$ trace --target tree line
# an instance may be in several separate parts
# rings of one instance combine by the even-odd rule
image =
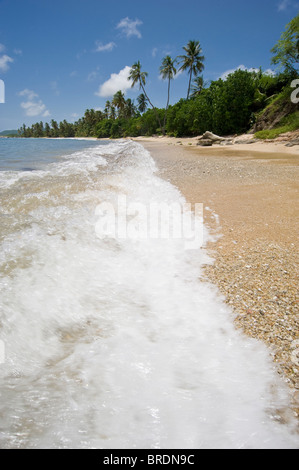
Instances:
[[[91,109],[86,110],[84,116],[74,123],[70,123],[65,120],[58,123],[54,120],[49,123],[38,122],[27,128],[24,124],[18,131],[19,135],[26,137],[83,137],[114,138],[158,134],[177,136],[186,136],[199,135],[209,130],[220,135],[237,134],[247,131],[253,125],[257,115],[277,94],[289,87],[292,79],[298,77],[299,45],[299,14],[287,26],[279,41],[272,49],[272,63],[281,66],[280,73],[274,75],[258,70],[251,71],[239,69],[227,76],[206,84],[202,75],[205,59],[199,41],[190,41],[183,48],[184,53],[173,60],[169,55],[163,58],[159,71],[162,79],[167,81],[167,99],[165,108],[158,108],[154,106],[146,90],[147,72],[143,71],[140,61],[133,64],[130,70],[129,79],[132,87],[138,85],[141,92],[137,99],[137,103],[130,99],[125,99],[124,93],[120,90],[106,103],[103,111]],[[186,71],[188,75],[188,84],[186,97],[169,106],[171,83],[178,71]]]

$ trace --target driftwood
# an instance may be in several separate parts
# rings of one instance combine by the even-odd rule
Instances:
[[[197,145],[204,146],[211,146],[214,144],[227,144],[232,143],[232,139],[221,137],[209,131],[206,131],[202,136],[198,138],[198,142]]]
[[[220,142],[226,140],[226,139],[217,135],[212,133],[212,132],[207,131],[203,134],[202,139],[205,140],[209,140],[216,143],[216,142]]]

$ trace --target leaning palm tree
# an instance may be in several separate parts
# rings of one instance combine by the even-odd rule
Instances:
[[[145,90],[146,78],[148,74],[147,72],[142,72],[141,69],[141,65],[139,60],[138,62],[134,63],[131,68],[130,71],[128,79],[129,80],[131,81],[131,85],[132,89],[138,82],[140,88],[141,88],[145,96],[147,101],[149,102],[153,109],[157,120],[161,129],[162,129],[161,121],[160,120],[156,109],[152,103],[151,102]]]
[[[175,66],[174,67],[175,61],[168,54],[163,60],[160,69],[160,74],[163,80],[168,80],[168,89],[167,102],[165,110],[163,126],[163,135],[165,131],[165,129],[166,119],[168,107],[169,107],[170,89],[170,83],[172,79],[173,79],[177,72]]]
[[[141,113],[145,112],[147,108],[147,100],[146,96],[142,93],[137,97],[138,107],[138,111]]]
[[[182,55],[178,57],[182,64],[180,68],[181,71],[189,70],[189,83],[188,88],[187,99],[189,99],[190,90],[192,78],[192,74],[196,76],[203,71],[204,67],[203,62],[205,58],[202,54],[202,49],[201,49],[199,41],[194,41],[190,40],[187,45],[183,47],[183,48],[187,55]]]

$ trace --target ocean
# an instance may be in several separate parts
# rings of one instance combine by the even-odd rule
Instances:
[[[211,262],[204,245],[212,237],[197,213],[166,211],[174,207],[186,207],[186,202],[178,189],[158,175],[156,164],[144,146],[130,140],[102,141],[67,139],[0,139],[0,448],[66,448],[137,449],[298,448],[299,442],[290,408],[288,388],[276,371],[268,349],[260,342],[245,336],[234,328],[232,312],[214,286],[201,280],[203,265]],[[162,202],[164,211],[156,223],[162,230],[148,231],[147,216]],[[194,229],[193,233],[171,230],[180,218],[188,221]],[[197,233],[195,227],[202,232],[197,243],[187,244]]]

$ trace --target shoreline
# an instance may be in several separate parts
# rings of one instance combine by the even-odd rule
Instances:
[[[299,214],[298,210],[299,178],[299,146],[288,147],[282,142],[241,143],[230,146],[214,145],[210,147],[197,147],[195,139],[179,139],[167,137],[138,138],[131,139],[140,143],[150,152],[156,163],[159,175],[176,186],[189,203],[204,203],[204,221],[215,238],[213,242],[208,242],[207,249],[215,263],[205,266],[203,280],[216,285],[220,294],[233,310],[235,326],[245,334],[262,341],[266,344],[281,376],[289,384],[293,399],[294,413],[299,417],[299,366],[296,354],[299,340],[298,253]]]
[[[163,145],[179,146],[191,148],[196,148],[198,152],[203,154],[210,153],[223,153],[225,150],[228,155],[231,153],[248,152],[255,152],[274,155],[280,154],[295,155],[299,156],[299,144],[289,147],[285,145],[292,140],[292,135],[298,137],[298,131],[292,133],[288,133],[274,140],[253,140],[253,136],[249,134],[240,135],[235,138],[235,142],[231,145],[226,145],[215,143],[210,147],[206,147],[198,146],[199,136],[195,137],[181,137],[157,136],[149,136],[151,137],[141,136],[129,138],[132,140],[143,143],[159,143]]]

